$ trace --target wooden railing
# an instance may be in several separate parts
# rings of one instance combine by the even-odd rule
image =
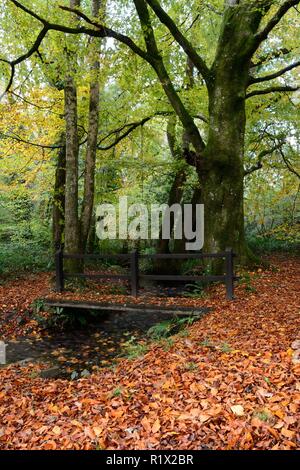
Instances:
[[[56,290],[61,293],[64,289],[65,278],[84,278],[105,279],[128,280],[131,286],[131,295],[137,298],[139,287],[139,281],[143,279],[147,280],[162,281],[176,281],[191,282],[195,281],[214,282],[223,282],[226,287],[226,294],[228,299],[232,300],[234,295],[234,280],[235,280],[233,259],[235,255],[230,247],[223,252],[217,253],[161,254],[140,254],[136,251],[126,254],[67,254],[60,250],[56,252]],[[225,261],[225,275],[176,275],[142,274],[139,270],[139,259],[148,259],[157,260],[161,259],[172,260],[189,260],[202,259],[205,258],[223,258]],[[103,259],[128,260],[130,267],[128,274],[78,273],[69,273],[64,271],[64,259],[82,259],[86,260],[93,259]]]

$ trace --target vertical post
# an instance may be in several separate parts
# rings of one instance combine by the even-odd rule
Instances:
[[[137,297],[138,293],[138,279],[139,275],[138,256],[138,251],[136,250],[131,253],[131,295],[135,297]]]
[[[234,296],[234,278],[233,257],[233,252],[232,248],[226,248],[225,253],[226,251],[226,259],[225,257],[226,263],[226,289],[227,299],[232,300],[233,300]]]
[[[60,248],[56,253],[55,257],[56,277],[56,290],[61,293],[64,289],[64,281],[63,262],[63,250]]]

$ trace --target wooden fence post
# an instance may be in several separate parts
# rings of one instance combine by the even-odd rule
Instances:
[[[56,252],[55,258],[56,276],[56,290],[61,293],[64,289],[64,281],[63,262],[63,251],[64,250],[60,249]]]
[[[226,259],[225,257],[226,263],[226,289],[227,299],[232,300],[233,300],[234,296],[234,278],[233,257],[233,252],[232,248],[226,248],[225,253],[226,251]]]
[[[137,297],[138,293],[138,281],[139,275],[138,256],[138,251],[134,250],[131,254],[131,295],[135,297]]]

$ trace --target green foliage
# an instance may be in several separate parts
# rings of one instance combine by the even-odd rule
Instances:
[[[223,353],[230,353],[232,350],[231,346],[227,343],[225,342],[221,344],[220,348]]]
[[[13,272],[47,270],[53,267],[53,256],[51,246],[51,239],[50,222],[41,220],[44,209],[41,204],[34,203],[30,198],[29,194],[13,190],[9,197],[7,194],[0,192],[0,217],[1,221],[0,228],[0,274],[9,274]]]
[[[194,362],[190,361],[192,362],[188,362],[185,366],[185,370],[192,372],[198,369],[198,365]]]
[[[175,317],[169,320],[164,321],[154,325],[150,328],[147,333],[150,338],[154,340],[159,340],[168,338],[170,336],[180,332],[182,333],[188,330],[185,329],[199,319],[195,316],[191,316],[189,317]]]
[[[242,272],[239,276],[239,283],[242,284],[247,292],[251,292],[255,293],[256,291],[256,290],[252,285],[252,279],[249,273],[245,272]]]
[[[255,252],[262,253],[278,251],[296,251],[300,246],[300,224],[298,223],[291,224],[283,223],[261,234],[252,234],[248,236],[249,245]]]
[[[263,410],[255,413],[254,416],[261,420],[261,421],[266,422],[272,421],[272,415],[267,411]]]
[[[122,355],[124,357],[125,357],[130,360],[133,360],[144,355],[147,351],[149,347],[145,344],[140,342],[135,342],[137,341],[135,336],[131,336],[131,337],[128,341],[124,343],[124,351]]]
[[[53,268],[53,256],[50,250],[45,251],[35,242],[29,242],[25,243],[18,243],[0,244],[0,274],[5,275],[13,273],[19,273],[23,271],[41,271]]]
[[[81,327],[85,327],[91,319],[97,317],[97,312],[76,309],[55,307],[50,310],[44,317],[40,315],[41,310],[43,310],[43,306],[39,303],[35,305],[35,318],[43,328],[51,329],[56,330],[66,330]]]
[[[205,289],[204,291],[204,286],[202,282],[197,281],[197,282],[192,283],[185,286],[188,290],[185,291],[181,294],[185,297],[198,298],[205,298],[206,296]]]
[[[116,387],[112,392],[111,396],[114,397],[118,397],[122,395],[122,388],[120,387]]]
[[[154,325],[150,328],[149,329],[147,333],[149,337],[155,340],[160,340],[160,339],[168,337],[170,335],[174,325],[172,320],[167,320],[165,321],[164,321]]]

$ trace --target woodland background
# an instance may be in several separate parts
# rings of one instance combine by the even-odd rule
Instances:
[[[100,241],[95,238],[93,207],[102,202],[117,203],[119,195],[129,195],[130,201],[148,203],[191,202],[198,190],[197,171],[190,161],[193,146],[185,141],[183,125],[166,96],[153,70],[148,63],[124,44],[109,37],[94,37],[87,34],[69,34],[50,30],[39,45],[35,47],[42,24],[34,13],[52,23],[75,27],[82,25],[96,29],[79,16],[58,7],[80,8],[86,15],[133,39],[142,48],[145,29],[139,23],[136,9],[146,2],[118,1],[80,1],[25,0],[22,9],[17,1],[3,1],[0,8],[1,38],[0,86],[3,93],[14,69],[13,80],[0,105],[0,274],[23,269],[38,270],[52,268],[53,250],[66,242],[64,210],[79,214],[71,222],[71,226],[80,225],[83,238],[82,250],[115,252],[131,250],[135,244],[143,252],[158,250],[166,252],[181,248],[162,241],[159,247],[152,242]],[[245,228],[247,241],[255,253],[273,250],[294,250],[299,241],[299,172],[297,168],[299,149],[299,46],[296,40],[299,28],[299,13],[296,2],[224,2],[220,0],[184,2],[169,0],[160,3],[185,36],[203,56],[207,64],[212,65],[229,10],[238,15],[238,10],[255,3],[260,9],[268,4],[262,20],[264,26],[282,5],[290,4],[285,13],[251,58],[250,71],[253,76],[266,78],[249,87],[246,108],[245,151],[243,155]],[[149,1],[148,9],[160,53],[177,94],[195,123],[205,142],[208,138],[208,95],[203,76],[184,52],[175,37],[153,12]],[[76,144],[72,162],[78,166],[66,175],[66,141],[70,164],[70,141]],[[31,10],[32,15],[24,10],[24,5]]]

